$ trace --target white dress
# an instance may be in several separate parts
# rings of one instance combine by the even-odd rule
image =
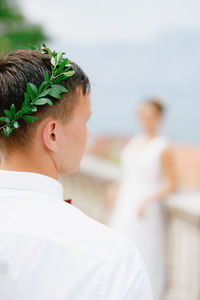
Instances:
[[[143,257],[149,276],[153,292],[153,300],[161,300],[164,288],[165,278],[165,219],[162,201],[157,201],[151,204],[147,209],[143,218],[138,217],[138,211],[142,203],[151,196],[157,194],[165,183],[165,179],[163,175],[160,157],[163,150],[167,147],[169,143],[166,137],[162,136],[158,136],[147,142],[146,135],[141,135],[134,136],[122,152],[121,158],[122,164],[122,184],[117,197],[110,221],[109,226],[117,230],[130,237],[135,243]]]

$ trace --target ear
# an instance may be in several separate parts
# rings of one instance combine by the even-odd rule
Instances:
[[[51,120],[47,122],[44,125],[42,132],[43,141],[45,146],[50,150],[54,152],[56,152],[58,151],[57,136],[58,124],[56,120]]]

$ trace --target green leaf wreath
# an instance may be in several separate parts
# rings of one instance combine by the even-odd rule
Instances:
[[[66,79],[70,77],[75,73],[72,69],[72,66],[68,58],[64,58],[65,52],[56,52],[51,50],[43,43],[41,48],[39,45],[38,49],[32,45],[29,45],[29,48],[33,50],[38,50],[45,54],[49,54],[51,57],[51,69],[52,73],[50,79],[47,73],[44,74],[44,80],[38,88],[32,83],[27,83],[27,89],[24,95],[24,101],[22,104],[21,109],[17,112],[14,104],[11,105],[10,110],[4,110],[5,116],[0,117],[0,122],[5,122],[6,124],[1,127],[0,126],[0,130],[3,129],[5,135],[9,137],[13,130],[20,127],[18,120],[21,118],[22,119],[31,123],[38,119],[36,116],[29,115],[37,111],[37,105],[43,105],[47,104],[51,106],[54,104],[48,97],[48,95],[52,97],[57,99],[61,99],[61,94],[68,91],[66,88],[59,84],[61,81]]]

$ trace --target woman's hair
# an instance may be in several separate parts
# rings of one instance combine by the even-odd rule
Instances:
[[[148,100],[144,102],[144,104],[151,105],[155,107],[159,114],[163,115],[165,111],[165,108],[162,102],[159,98],[152,98],[148,99]]]
[[[50,79],[51,75],[51,58],[48,54],[44,54],[36,50],[17,50],[1,58],[0,59],[0,117],[4,116],[4,110],[10,109],[11,104],[14,103],[17,111],[21,109],[21,106],[24,100],[24,96],[27,87],[27,83],[34,83],[38,88],[44,80],[44,74],[47,73]],[[53,106],[46,105],[38,106],[38,111],[32,114],[39,118],[31,124],[19,118],[20,127],[13,131],[9,137],[5,136],[2,129],[0,132],[0,147],[12,148],[17,145],[21,147],[26,146],[31,140],[35,128],[42,120],[49,116],[51,116],[64,122],[68,120],[77,102],[77,87],[79,86],[82,88],[83,94],[90,93],[90,83],[88,77],[76,63],[71,62],[72,68],[75,72],[75,74],[67,79],[62,81],[61,84],[69,91],[63,94],[61,99],[50,98],[53,102]]]

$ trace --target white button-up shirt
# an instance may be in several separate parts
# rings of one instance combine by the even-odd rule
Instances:
[[[151,300],[151,292],[143,262],[137,250],[129,239],[92,219],[72,205],[63,201],[63,187],[57,180],[47,176],[35,173],[0,170],[0,300],[98,300],[102,299],[113,300]]]

